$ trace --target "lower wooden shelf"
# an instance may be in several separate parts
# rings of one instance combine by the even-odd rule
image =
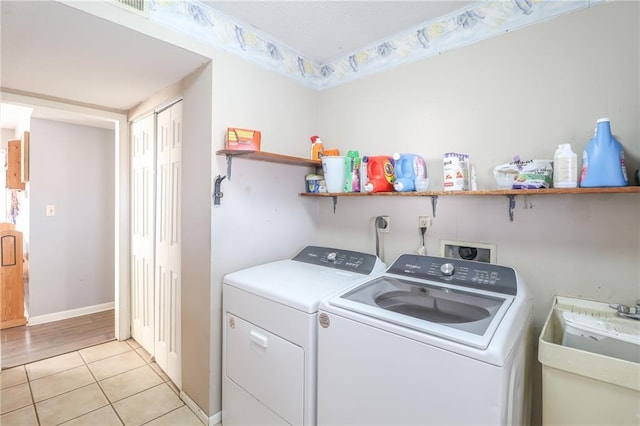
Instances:
[[[547,195],[570,194],[585,194],[608,193],[640,193],[640,186],[627,186],[625,187],[576,188],[567,188],[525,189],[497,190],[455,191],[398,192],[388,192],[366,193],[359,192],[345,193],[301,193],[302,196],[321,197],[337,197],[370,196],[409,196],[413,197],[420,196],[477,196],[500,195]]]
[[[342,193],[301,193],[300,196],[311,197],[329,197],[333,199],[333,209],[335,214],[338,197],[360,197],[383,196],[406,197],[431,197],[432,211],[433,217],[436,217],[436,209],[437,201],[440,196],[490,196],[499,195],[506,196],[508,200],[508,212],[510,221],[513,221],[513,212],[516,203],[515,197],[519,195],[529,196],[534,195],[600,194],[605,193],[613,194],[640,193],[640,186],[628,186],[624,187],[579,188],[516,189],[504,190],[450,191],[403,192],[390,192],[364,193],[360,192]]]

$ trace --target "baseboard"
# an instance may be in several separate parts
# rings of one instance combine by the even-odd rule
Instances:
[[[182,389],[180,392],[180,397],[185,403],[196,415],[205,425],[210,426],[215,426],[221,424],[221,412],[219,412],[210,417],[205,413]]]
[[[115,303],[113,302],[103,304],[84,307],[55,313],[29,317],[27,326],[29,326],[67,319],[113,309],[115,308]]]

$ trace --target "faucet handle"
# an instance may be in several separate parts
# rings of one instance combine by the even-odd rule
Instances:
[[[610,304],[609,307],[616,310],[618,315],[622,317],[636,320],[640,320],[640,301],[636,301],[636,307],[630,307],[625,305],[617,304]]]
[[[630,307],[626,305],[620,304],[609,304],[609,307],[615,310],[619,313],[629,313],[630,311]]]

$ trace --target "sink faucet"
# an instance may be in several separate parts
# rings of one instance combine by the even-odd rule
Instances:
[[[636,301],[636,307],[631,307],[626,305],[618,304],[611,304],[608,306],[615,310],[616,310],[618,316],[620,316],[636,320],[640,320],[640,301]]]

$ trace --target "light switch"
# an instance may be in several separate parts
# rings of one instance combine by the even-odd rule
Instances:
[[[46,216],[55,216],[55,205],[47,205],[46,208]]]

